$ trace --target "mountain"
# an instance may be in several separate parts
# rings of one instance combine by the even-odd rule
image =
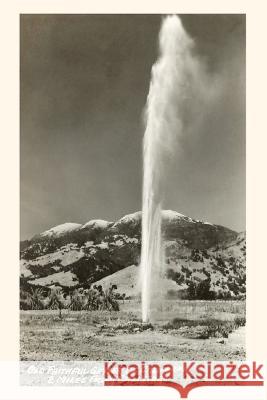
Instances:
[[[86,288],[95,283],[105,286],[111,283],[117,285],[119,291],[127,296],[137,295],[138,291],[137,280],[141,248],[141,226],[142,212],[137,212],[125,216],[115,222],[111,222],[103,220],[92,220],[84,224],[66,223],[57,226],[36,235],[32,239],[21,242],[21,286],[40,286],[50,288],[58,285],[68,291],[78,287]],[[162,232],[166,258],[166,292],[171,296],[185,296],[189,294],[196,297],[201,295],[202,285],[204,291],[220,297],[231,298],[241,297],[245,295],[245,234],[239,234],[225,227],[194,219],[170,210],[162,210]]]

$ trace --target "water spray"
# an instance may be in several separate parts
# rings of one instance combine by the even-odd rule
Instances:
[[[183,125],[183,106],[190,89],[196,69],[196,64],[192,54],[193,41],[185,31],[178,16],[168,16],[163,21],[159,36],[159,57],[152,68],[151,79],[146,108],[146,127],[143,142],[143,178],[142,233],[141,267],[142,317],[143,322],[148,322],[151,317],[151,298],[159,296],[160,281],[164,265],[164,257],[161,234],[162,204],[164,189],[164,169],[176,141],[182,131]]]

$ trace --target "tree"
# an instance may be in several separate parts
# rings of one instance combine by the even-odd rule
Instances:
[[[52,289],[49,294],[48,299],[47,308],[52,309],[58,309],[59,311],[59,318],[62,318],[62,308],[64,308],[65,304],[63,295],[61,290],[59,289]]]

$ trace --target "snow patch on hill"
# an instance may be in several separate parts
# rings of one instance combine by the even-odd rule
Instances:
[[[82,227],[82,224],[74,223],[65,223],[54,227],[41,233],[40,236],[59,236],[66,233],[75,231]]]
[[[162,217],[164,220],[168,220],[168,222],[171,222],[173,220],[183,219],[194,223],[202,223],[206,225],[210,225],[213,226],[213,224],[209,222],[196,219],[194,219],[183,214],[172,210],[162,210]]]
[[[140,211],[134,213],[126,215],[117,221],[113,226],[115,227],[121,224],[125,224],[133,222],[139,222],[141,220],[142,216],[142,212]]]
[[[167,219],[169,220],[183,218],[189,219],[188,218],[191,220],[192,219],[188,217],[183,214],[176,212],[172,210],[162,210],[162,215],[163,219]]]
[[[99,219],[93,219],[95,220],[91,220],[83,225],[81,228],[81,229],[88,228],[99,228],[104,229],[108,227],[108,226],[112,224],[113,223],[105,220]]]

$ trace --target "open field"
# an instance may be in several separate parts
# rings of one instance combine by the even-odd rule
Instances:
[[[21,360],[163,360],[210,359],[214,360],[235,359],[245,359],[244,341],[245,337],[245,302],[239,301],[184,301],[171,300],[165,301],[161,309],[152,313],[152,324],[143,325],[140,321],[141,317],[140,303],[135,300],[120,302],[120,311],[77,311],[63,310],[61,319],[57,310],[21,311]]]

